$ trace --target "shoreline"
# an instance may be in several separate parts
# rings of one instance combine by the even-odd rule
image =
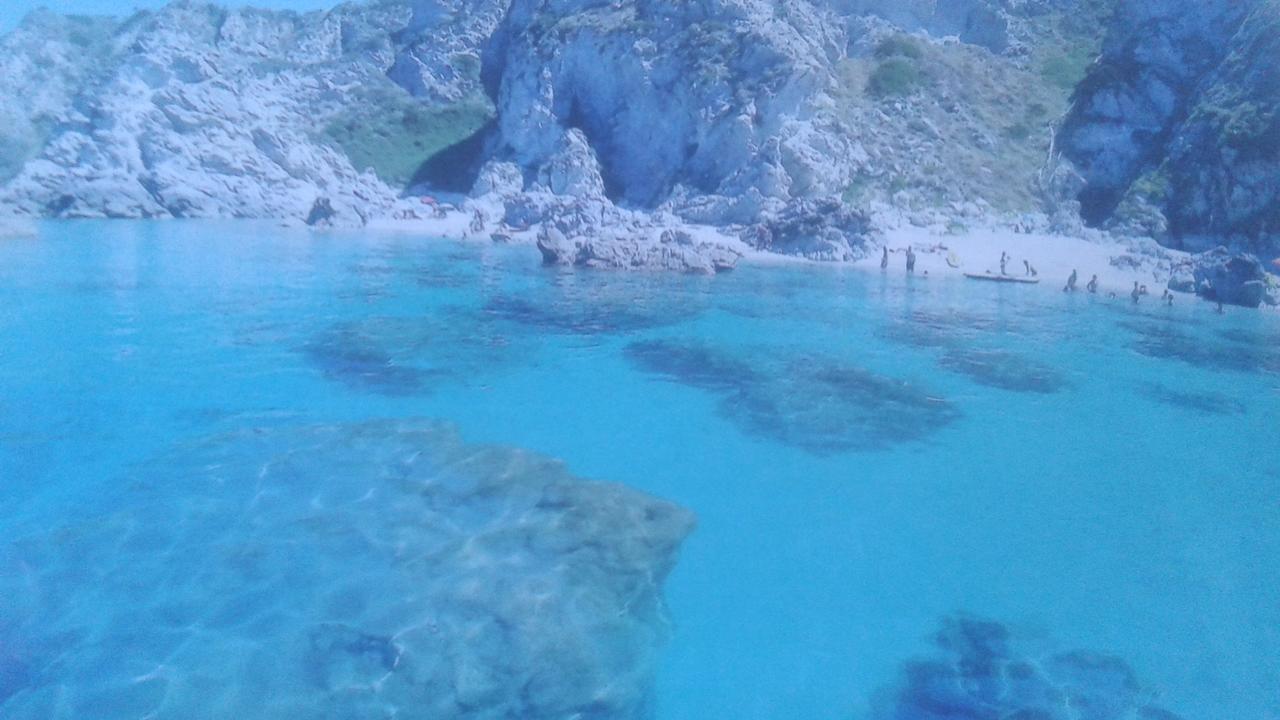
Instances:
[[[915,275],[933,278],[963,278],[966,273],[999,273],[1000,253],[1009,252],[1007,274],[1014,279],[1026,277],[1024,259],[1036,269],[1039,290],[1062,291],[1072,270],[1078,271],[1077,292],[1088,294],[1085,286],[1095,273],[1098,277],[1100,297],[1113,293],[1127,300],[1135,281],[1148,287],[1148,302],[1158,302],[1176,267],[1190,264],[1193,253],[1166,248],[1150,239],[1123,238],[1099,234],[1096,238],[1040,233],[1025,233],[998,227],[975,228],[956,234],[940,233],[926,228],[902,227],[885,230],[867,242],[868,256],[853,261],[823,260],[760,250],[714,226],[683,223],[674,227],[689,234],[697,244],[737,253],[740,265],[759,267],[808,267],[881,273],[881,248],[890,248],[889,274],[906,274],[904,250],[911,246],[917,257]],[[481,231],[471,232],[471,220],[476,209],[490,210],[486,205],[468,204],[462,207],[446,208],[439,217],[377,218],[360,227],[315,227],[272,219],[191,219],[178,222],[245,223],[268,223],[287,230],[300,230],[315,234],[382,233],[456,242],[537,246],[542,224],[514,230],[500,221],[487,221]],[[25,239],[35,237],[41,224],[59,219],[0,218],[0,239]],[[1192,293],[1175,292],[1176,302],[1192,300],[1212,303]],[[657,224],[643,229],[657,245],[662,226]],[[671,272],[661,268],[612,269],[616,272]],[[948,256],[958,261],[958,268],[948,264]],[[1264,304],[1258,310],[1278,311]]]

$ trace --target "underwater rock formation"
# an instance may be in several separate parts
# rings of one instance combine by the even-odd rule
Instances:
[[[1142,686],[1133,670],[1123,660],[1107,655],[1083,651],[1056,652],[1043,657],[1027,656],[1018,651],[1016,635],[1007,627],[992,621],[963,616],[945,619],[933,640],[936,652],[932,657],[913,660],[903,666],[901,683],[873,709],[870,720],[942,720],[951,718],[1041,720],[1177,720],[1177,716],[1155,705],[1155,693]]]
[[[116,484],[113,499],[64,524],[8,537],[0,547],[0,586],[5,610],[0,625],[0,715],[13,720],[71,716],[108,720],[143,717],[484,718],[649,718],[654,657],[668,631],[661,586],[695,520],[688,511],[621,486],[581,480],[553,461],[510,448],[465,446],[453,431],[430,423],[389,421],[350,425],[257,428],[183,445]]]
[[[1148,398],[1167,406],[1208,416],[1236,416],[1246,414],[1247,406],[1239,400],[1220,393],[1210,392],[1199,392],[1170,387],[1161,383],[1147,383],[1140,388],[1140,392]]]
[[[1068,384],[1065,378],[1055,369],[1006,350],[986,349],[967,347],[956,347],[945,353],[939,361],[943,368],[966,376],[978,384],[1015,392],[1053,394],[1066,388]]]
[[[721,415],[747,433],[820,455],[856,451],[880,450],[899,444],[924,440],[961,417],[959,412],[949,401],[932,395],[914,384],[830,359],[771,350],[740,354],[695,342],[654,340],[631,343],[624,351],[629,362],[645,373],[719,396]]]

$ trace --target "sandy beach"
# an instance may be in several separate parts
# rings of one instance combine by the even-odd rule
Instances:
[[[1150,240],[1128,240],[1112,238],[1093,240],[1058,235],[1023,234],[1001,229],[979,230],[957,235],[938,235],[922,229],[907,228],[886,232],[884,243],[890,250],[890,271],[905,272],[905,248],[912,247],[917,254],[916,273],[934,276],[958,276],[968,273],[1000,273],[1000,255],[1007,252],[1010,257],[1006,267],[1008,275],[1021,278],[1029,277],[1024,260],[1034,268],[1041,286],[1057,291],[1064,287],[1073,270],[1078,272],[1078,286],[1082,291],[1093,275],[1098,275],[1099,293],[1129,294],[1136,280],[1158,296],[1166,286],[1173,268],[1190,257],[1187,253],[1160,247]],[[880,270],[881,257],[878,253],[855,264],[861,267]],[[948,257],[954,258],[959,267],[950,267]]]

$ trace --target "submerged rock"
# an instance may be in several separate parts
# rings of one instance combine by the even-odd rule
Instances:
[[[632,343],[624,354],[642,372],[720,396],[720,414],[745,432],[819,455],[884,449],[898,444],[922,441],[959,418],[960,413],[948,400],[930,395],[925,389],[904,381],[830,359],[801,354],[772,351],[735,352],[698,343],[663,340]]]
[[[48,718],[72,702],[75,714],[110,720],[148,715],[240,717],[404,717],[449,719],[598,717],[641,720],[651,715],[654,655],[669,631],[660,589],[695,521],[687,510],[621,486],[581,480],[555,462],[515,449],[465,446],[452,430],[429,423],[377,422],[353,425],[258,428],[183,445],[120,482],[116,500],[67,524],[7,539],[0,547],[0,589],[8,601],[0,635],[0,701],[6,719]],[[19,647],[36,651],[11,658]]]
[[[871,720],[930,720],[946,718],[1014,718],[1030,720],[1066,720],[1073,717],[1094,720],[1131,720],[1138,718],[1177,720],[1177,716],[1155,704],[1154,693],[1143,686],[1130,666],[1121,659],[1100,653],[1082,651],[1054,652],[1042,657],[1023,654],[1018,649],[1018,637],[1001,623],[963,616],[945,619],[939,632],[933,638],[934,656],[909,661],[903,665],[899,686],[882,694],[870,716]]]

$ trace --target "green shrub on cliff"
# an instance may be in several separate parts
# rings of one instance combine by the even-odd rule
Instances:
[[[896,56],[883,60],[871,74],[868,83],[868,89],[872,95],[880,98],[909,95],[922,84],[923,76],[916,62],[906,57]]]
[[[397,187],[405,187],[422,166],[438,153],[469,137],[485,125],[493,116],[493,108],[484,99],[468,99],[451,105],[426,106],[403,92],[389,92],[377,103],[360,103],[331,120],[324,129],[323,135],[343,150],[357,170],[371,168],[384,182]]]
[[[923,51],[918,41],[906,35],[892,35],[879,42],[874,51],[875,57],[882,60],[894,57],[903,57],[914,60],[919,60],[923,58]]]

